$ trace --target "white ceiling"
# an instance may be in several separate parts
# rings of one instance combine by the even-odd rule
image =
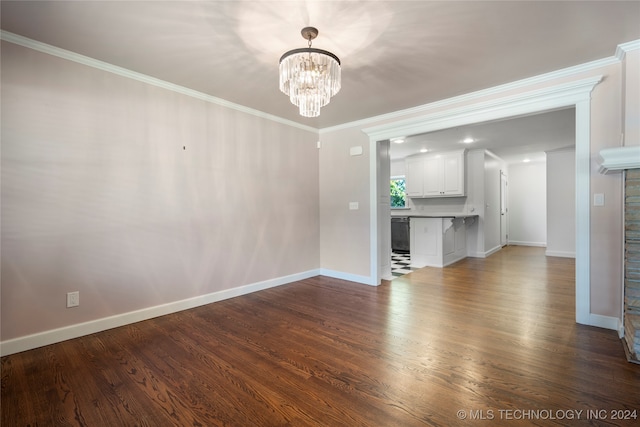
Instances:
[[[612,56],[618,44],[640,39],[640,2],[632,1],[288,1],[1,1],[1,29],[177,84],[248,107],[317,128],[324,128],[404,109]],[[321,32],[312,46],[332,51],[340,57],[343,67],[342,89],[316,119],[303,118],[278,87],[278,60],[285,51],[307,45],[300,35],[301,27],[316,26]]]

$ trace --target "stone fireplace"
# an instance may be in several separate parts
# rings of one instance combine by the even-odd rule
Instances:
[[[623,307],[624,329],[624,337],[623,341],[628,360],[635,363],[640,363],[640,146],[633,146],[602,150],[600,154],[604,160],[601,167],[601,172],[619,171],[624,173],[624,302]]]
[[[640,358],[640,169],[630,169],[626,171],[625,186],[625,246],[624,299],[624,338],[628,351],[629,359],[638,363]]]

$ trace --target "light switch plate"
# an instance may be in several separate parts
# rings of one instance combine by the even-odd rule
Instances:
[[[350,148],[350,154],[351,156],[355,156],[362,155],[363,151],[363,150],[362,146],[355,146]]]
[[[596,193],[594,194],[594,198],[593,205],[596,206],[604,206],[605,202],[605,198],[603,193]]]
[[[357,202],[350,202],[349,205],[349,209],[352,210],[358,210],[359,208],[359,203]]]

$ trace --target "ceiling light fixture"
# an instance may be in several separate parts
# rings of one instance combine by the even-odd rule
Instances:
[[[341,64],[339,58],[331,52],[311,47],[313,41],[318,35],[318,30],[313,27],[306,27],[301,30],[302,37],[308,40],[308,48],[292,49],[281,56],[279,64],[279,86],[281,91],[289,96],[291,102],[299,108],[300,115],[307,117],[316,117],[320,115],[320,108],[328,104],[332,96],[338,93],[341,87]]]
[[[474,142],[474,139],[470,137],[466,137],[468,138],[465,138],[462,142],[466,144],[469,144]]]

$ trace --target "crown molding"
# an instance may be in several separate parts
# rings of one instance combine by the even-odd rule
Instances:
[[[21,46],[87,66],[148,84],[231,109],[293,127],[312,132],[318,134],[318,129],[238,104],[191,89],[140,73],[102,61],[64,49],[47,44],[0,29],[0,39]]]
[[[544,83],[558,79],[577,75],[611,65],[618,64],[623,58],[625,53],[633,50],[640,49],[640,40],[630,42],[618,45],[614,56],[566,68],[513,82],[466,94],[407,109],[368,118],[339,125],[320,129],[320,134],[356,127],[363,127],[384,121],[397,120],[410,115],[427,113],[431,110],[445,108],[457,104],[474,102],[483,97],[498,95],[513,90],[519,90],[537,84]]]
[[[629,42],[618,45],[616,49],[615,56],[618,60],[622,61],[627,53],[635,50],[639,50],[640,48],[640,40],[637,40]]]
[[[536,105],[539,111],[548,109],[568,107],[575,104],[576,99],[589,100],[592,89],[602,80],[604,76],[598,75],[553,86],[525,92],[516,93],[498,98],[470,103],[443,110],[430,114],[415,116],[368,128],[361,128],[371,139],[379,141],[392,138],[398,135],[415,135],[436,130],[444,129],[483,121],[485,115],[493,119],[497,112],[503,111],[502,118],[526,113],[532,104]]]

